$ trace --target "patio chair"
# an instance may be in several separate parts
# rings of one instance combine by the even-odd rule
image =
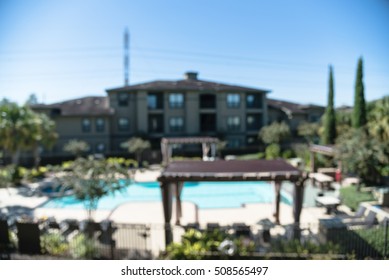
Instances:
[[[102,229],[100,224],[96,222],[88,220],[85,220],[80,223],[80,231],[87,235],[89,238],[93,238],[94,237],[100,233]]]
[[[193,223],[189,223],[186,225],[182,227],[186,230],[184,231],[187,231],[191,229],[199,230],[200,228],[200,224],[197,222]]]
[[[207,223],[207,231],[212,232],[215,230],[219,229],[221,228],[219,223]]]
[[[9,234],[9,227],[7,221],[8,220],[1,219],[0,222],[0,259],[9,259],[10,257],[10,253],[12,249],[12,245],[10,241]]]
[[[41,254],[40,233],[40,231],[38,223],[32,222],[17,222],[16,225],[17,230],[18,246],[19,253],[24,254]]]
[[[251,237],[251,231],[250,226],[249,226],[244,223],[233,223],[232,227],[234,231],[236,236],[239,237]]]
[[[77,230],[79,230],[79,224],[78,220],[72,219],[64,219],[59,225],[60,231],[62,235],[66,238],[73,232]]]
[[[342,222],[346,224],[348,226],[359,226],[370,227],[377,223],[377,217],[376,219],[377,213],[373,211],[369,211],[367,215],[361,218],[347,219],[343,219]]]

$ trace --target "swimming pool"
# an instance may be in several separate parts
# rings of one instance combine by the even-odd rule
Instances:
[[[270,203],[274,201],[274,190],[271,184],[263,182],[185,182],[182,194],[182,201],[189,201],[197,204],[199,208],[222,208],[241,207],[242,204],[249,203]],[[141,183],[133,183],[123,190],[102,198],[99,202],[98,209],[108,210],[113,209],[122,203],[131,202],[161,201],[161,194],[159,182],[153,182]],[[54,208],[81,209],[84,207],[82,202],[78,200],[73,196],[52,199],[43,205],[43,208]],[[291,206],[292,202],[291,195],[281,190],[281,201]]]

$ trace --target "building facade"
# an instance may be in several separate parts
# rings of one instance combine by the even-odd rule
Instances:
[[[151,141],[154,147],[159,145],[161,137],[188,136],[217,136],[228,142],[227,146],[233,148],[245,147],[256,140],[259,129],[267,123],[267,110],[266,95],[268,90],[258,89],[205,81],[198,79],[197,73],[186,73],[183,80],[173,81],[157,81],[107,90],[110,105],[115,111],[112,122],[113,150],[120,149],[120,143],[133,136],[147,136]]]
[[[269,90],[253,88],[201,80],[196,72],[186,72],[182,80],[170,81],[155,81],[110,89],[107,90],[107,97],[88,97],[47,105],[34,105],[33,110],[48,114],[56,122],[59,139],[53,150],[44,153],[49,156],[67,155],[63,150],[64,145],[71,139],[85,140],[90,146],[90,152],[111,155],[120,155],[126,152],[121,147],[122,143],[132,137],[137,136],[147,139],[151,142],[153,150],[159,150],[161,137],[167,137],[214,136],[226,142],[229,149],[258,148],[258,132],[264,126],[274,121],[286,121],[294,130],[301,121],[317,121],[325,108],[317,106],[311,110],[297,104],[274,100],[266,98]]]

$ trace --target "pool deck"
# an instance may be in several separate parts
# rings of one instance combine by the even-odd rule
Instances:
[[[262,219],[272,219],[274,207],[273,203],[251,203],[234,208],[200,209],[194,204],[187,201],[183,201],[183,208],[181,220],[181,224],[199,222],[201,226],[210,223],[217,223],[224,225],[235,223],[257,224]],[[40,206],[49,199],[44,196],[36,196],[32,195],[28,192],[28,188],[0,189],[0,210],[4,212],[5,206],[9,210],[10,214],[17,214],[30,213],[36,218],[54,217],[58,220],[71,219],[83,220],[87,218],[86,211],[82,209],[61,209],[41,208]],[[125,223],[164,224],[162,202],[131,202],[122,204],[113,210],[96,210],[93,217],[97,222],[106,219],[110,219],[116,222]],[[307,205],[303,209],[301,216],[301,223],[317,223],[318,219],[328,217],[323,208],[314,207],[311,205]],[[292,207],[281,202],[280,217],[281,224],[288,224],[293,223],[293,214]],[[137,172],[135,176],[135,180],[140,182],[155,181],[159,174],[157,170]],[[173,203],[173,208],[172,223],[176,221],[175,208]]]

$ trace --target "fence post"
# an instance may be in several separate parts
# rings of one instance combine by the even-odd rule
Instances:
[[[387,219],[385,223],[385,227],[384,234],[385,238],[384,247],[384,256],[385,260],[387,258],[387,254],[388,240],[388,234],[389,220]]]

